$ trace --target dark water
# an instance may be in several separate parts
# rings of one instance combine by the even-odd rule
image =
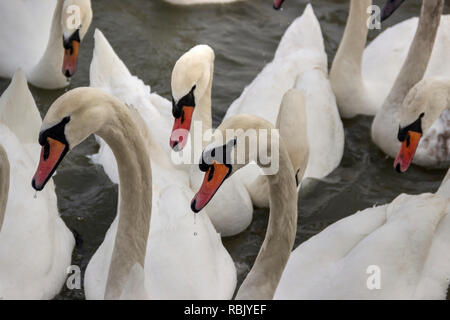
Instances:
[[[216,58],[213,91],[213,122],[217,127],[231,102],[238,97],[244,88],[272,58],[280,38],[290,23],[301,14],[308,0],[287,0],[283,11],[277,12],[272,9],[272,0],[247,0],[232,4],[183,7],[174,6],[159,0],[93,0],[94,20],[81,48],[78,71],[69,88],[89,85],[89,66],[92,56],[94,28],[100,28],[131,71],[152,86],[152,90],[167,98],[170,98],[170,75],[174,63],[183,53],[196,44],[205,43],[215,48]],[[435,170],[427,170],[414,166],[404,175],[397,175],[392,168],[392,159],[387,158],[371,141],[369,132],[371,117],[359,117],[345,122],[346,144],[344,157],[340,166],[328,177],[322,181],[318,181],[311,191],[301,193],[299,197],[299,221],[296,246],[322,230],[328,225],[361,209],[391,201],[400,193],[416,194],[436,191],[446,172]],[[73,255],[73,264],[79,265],[84,270],[92,255],[103,240],[105,233],[116,213],[118,190],[109,180],[101,167],[90,164],[85,155],[95,153],[98,147],[92,137],[66,156],[55,177],[60,212],[67,225],[78,233],[81,240]],[[268,216],[267,210],[255,211],[252,225],[240,235],[224,239],[224,243],[235,261],[241,282],[249,270],[263,240]],[[349,0],[312,0],[312,5],[321,24],[330,64],[339,43],[345,24],[349,4]],[[67,90],[46,90],[31,88],[34,97],[43,116],[53,101]],[[386,27],[420,13],[421,0],[408,0],[382,28]],[[84,299],[83,291],[64,289],[57,299]],[[0,93],[8,86],[9,80],[0,78]],[[372,39],[381,31],[371,31],[368,38]],[[445,12],[450,14],[450,6],[447,2]]]

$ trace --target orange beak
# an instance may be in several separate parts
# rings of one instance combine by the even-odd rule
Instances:
[[[36,172],[33,178],[32,183],[33,188],[38,191],[42,190],[55,171],[59,164],[62,160],[65,155],[68,151],[68,146],[60,141],[48,137],[47,142],[41,149],[40,161]]]
[[[411,163],[422,135],[423,134],[413,131],[408,131],[407,137],[402,143],[401,148],[395,160],[394,164],[394,168],[400,173],[404,173],[409,167]]]
[[[217,162],[213,160],[213,163],[205,174],[204,179],[202,185],[197,193],[194,197],[191,203],[191,207],[192,211],[196,213],[202,210],[209,202],[213,197],[222,184],[229,175],[231,171],[231,167]]]
[[[66,48],[64,52],[64,59],[62,68],[62,72],[67,78],[71,77],[75,74],[77,65],[77,61],[80,43],[80,42],[76,40],[73,40],[69,43],[71,43],[70,47]]]
[[[175,119],[170,139],[170,145],[172,149],[176,151],[180,151],[184,148],[187,143],[189,133],[191,125],[193,113],[195,108],[191,106],[183,106],[181,112],[181,116]]]

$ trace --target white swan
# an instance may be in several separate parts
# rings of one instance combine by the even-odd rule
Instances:
[[[57,201],[54,186],[50,179],[47,190],[35,197],[30,182],[36,163],[36,155],[39,149],[37,141],[41,119],[33,98],[27,86],[27,82],[22,72],[18,71],[14,76],[10,85],[0,98],[0,235],[0,299],[51,299],[60,291],[65,282],[67,268],[71,262],[72,251],[75,243],[73,236],[60,217],[57,207]]]
[[[166,163],[164,155],[156,150],[144,123],[135,110],[127,107],[116,98],[98,89],[90,88],[79,88],[68,92],[55,101],[45,117],[39,138],[48,157],[42,159],[32,184],[39,190],[43,188],[47,179],[68,151],[94,133],[104,138],[113,151],[118,164],[120,183],[119,213],[106,235],[104,241],[92,258],[86,271],[85,280],[86,298],[93,299],[137,298],[129,295],[136,289],[138,298],[167,299],[224,299],[232,296],[236,283],[236,272],[231,258],[225,250],[217,233],[206,215],[198,215],[195,220],[189,210],[190,190],[183,189],[172,170],[163,170]],[[138,287],[140,280],[146,281]],[[152,155],[150,168],[150,151]]]
[[[367,23],[370,12],[366,11],[372,4],[372,0],[350,0],[350,10],[344,34],[333,62],[330,72],[330,81],[336,97],[341,116],[345,118],[353,117],[359,114],[374,115],[378,112],[389,93],[406,58],[418,25],[419,18],[411,18],[385,30],[365,48],[368,30]],[[450,49],[450,15],[442,16],[432,55],[424,77],[450,74],[450,65],[447,55]]]
[[[430,146],[429,151],[425,156],[431,157],[449,165],[450,153],[450,139],[447,137],[450,129],[450,120],[447,120],[446,127],[438,127],[442,122],[435,123],[443,113],[450,111],[450,78],[426,78],[415,85],[410,91],[404,100],[400,110],[399,121],[400,126],[397,137],[401,143],[401,147],[394,163],[394,167],[400,172],[405,172],[408,168],[414,156],[418,146],[422,144],[426,146]],[[442,140],[441,145],[429,139],[426,134],[430,130],[437,130],[436,138]],[[437,149],[443,147],[442,149]]]
[[[310,148],[308,165],[304,178],[323,178],[333,171],[339,164],[343,155],[344,143],[344,132],[342,123],[340,119],[334,95],[328,80],[327,67],[327,60],[321,28],[310,4],[308,4],[301,17],[297,18],[286,31],[282,38],[275,54],[274,60],[266,66],[249,86],[247,86],[239,98],[233,102],[226,114],[224,120],[239,113],[253,114],[261,117],[275,124],[283,95],[289,89],[295,87],[304,91],[306,106],[308,136]],[[251,186],[252,200],[255,200],[257,189]]]
[[[204,149],[202,156],[202,161],[199,166],[200,170],[205,172],[205,178],[199,190],[191,203],[191,207],[194,212],[201,211],[214,196],[224,181],[249,162],[254,161],[264,169],[277,163],[279,168],[276,174],[271,174],[266,176],[269,187],[270,207],[270,214],[266,236],[253,266],[237,293],[236,299],[272,299],[285,265],[288,259],[295,240],[297,225],[297,192],[295,174],[288,151],[280,135],[271,123],[259,117],[252,115],[236,115],[224,121],[216,130],[213,142]],[[245,130],[257,130],[258,139],[264,139],[259,130],[266,130],[269,143],[258,143],[256,147],[245,143],[246,135]],[[287,100],[302,98],[302,94],[295,90],[286,93]],[[299,126],[296,134],[306,140],[306,126]],[[269,154],[269,163],[262,158],[261,154]],[[234,130],[234,135],[225,136],[226,130]],[[238,161],[243,155],[245,162]]]
[[[212,133],[211,98],[211,91],[213,79],[215,54],[212,48],[206,45],[197,45],[181,56],[177,61],[173,69],[171,83],[173,99],[172,114],[178,114],[176,118],[172,118],[173,128],[170,137],[170,145],[176,153],[182,150],[179,154],[184,160],[187,154],[188,162],[179,168],[186,170],[190,177],[190,185],[193,190],[197,190],[202,183],[203,175],[198,169],[197,165],[203,149],[207,143],[207,133]],[[239,233],[246,229],[252,220],[253,210],[252,201],[243,181],[245,176],[241,175],[240,177],[234,176],[226,180],[222,186],[225,191],[221,195],[216,197],[208,204],[207,212],[218,232],[223,236],[231,236]]]
[[[430,56],[434,55],[436,47],[433,48],[436,33],[439,25],[439,21],[444,5],[444,0],[424,0],[418,28],[405,62],[388,96],[380,109],[377,113],[372,124],[371,132],[372,140],[388,155],[395,158],[400,147],[400,143],[397,139],[398,128],[402,107],[402,103],[410,89],[423,78]],[[450,153],[448,153],[450,120],[450,111],[445,110],[425,134],[418,147],[412,163],[427,167],[442,168],[448,168],[450,164]],[[450,38],[449,36],[447,45],[450,45]],[[445,69],[445,63],[441,68]]]
[[[450,280],[450,172],[449,170],[437,194],[426,193],[418,195],[400,195],[389,204],[366,209],[356,213],[333,224],[301,245],[292,252],[275,294],[275,299],[445,299]],[[379,275],[379,282],[374,278]]]
[[[90,0],[40,0],[36,1],[17,0],[13,1],[0,1],[0,39],[2,43],[0,50],[0,77],[10,78],[18,68],[23,69],[30,83],[37,87],[49,89],[61,88],[68,85],[67,79],[75,74],[78,53],[80,44],[90,25],[92,18],[92,12]]]

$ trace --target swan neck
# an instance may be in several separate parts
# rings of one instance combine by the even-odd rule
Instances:
[[[349,14],[343,36],[331,67],[330,74],[330,82],[336,94],[337,101],[341,112],[344,117],[350,117],[362,113],[375,114],[376,107],[369,98],[362,76],[362,63],[364,51],[366,45],[368,30],[367,24],[370,17],[370,10],[368,14],[368,9],[372,4],[372,0],[351,0]],[[367,111],[363,110],[362,105]]]
[[[8,159],[6,152],[0,144],[0,233],[1,231],[4,220],[6,208],[8,197],[10,178],[10,167]]]
[[[29,77],[32,83],[38,82],[40,78],[44,78],[49,77],[54,79],[57,74],[58,78],[54,80],[65,81],[65,79],[62,73],[62,69],[64,54],[62,42],[63,40],[63,36],[61,24],[64,0],[58,0],[53,15],[49,38],[46,49],[38,64],[34,68]],[[41,86],[46,87],[42,83]]]
[[[203,140],[203,137],[205,137],[205,132],[211,130],[212,126],[212,102],[211,102],[213,75],[214,65],[215,64],[211,63],[211,69],[208,84],[204,94],[200,98],[196,107],[193,117],[193,128],[196,129],[195,123],[197,122],[201,123],[202,130],[192,130],[192,141],[202,141],[202,150],[207,146],[208,142]],[[201,137],[197,137],[198,134],[201,134]]]
[[[406,59],[383,106],[384,110],[392,108],[395,109],[399,108],[404,99],[412,87],[422,79],[425,73],[431,56],[444,6],[444,0],[424,0],[422,6],[421,12],[415,36],[411,45]]]
[[[113,112],[109,112],[110,118],[97,133],[111,148],[117,161],[120,183],[119,188],[120,192],[118,226],[111,261],[105,293],[105,299],[118,299],[124,287],[133,266],[137,263],[144,267],[148,236],[150,225],[152,201],[152,182],[150,158],[148,149],[143,137],[139,130],[138,121],[134,121],[133,116],[127,108],[117,100],[113,100]]]
[[[372,0],[351,0],[349,14],[344,32],[344,34],[334,60],[335,63],[351,62],[354,68],[351,72],[361,71],[361,67],[363,54],[365,48],[368,31],[367,23],[369,16],[367,12],[367,8],[372,5]]]
[[[267,175],[269,188],[270,202],[270,209],[268,225],[264,241],[253,266],[240,288],[235,299],[272,299],[281,277],[283,271],[286,265],[295,241],[297,226],[297,194],[294,173],[288,153],[281,138],[279,141],[279,169],[276,175]]]

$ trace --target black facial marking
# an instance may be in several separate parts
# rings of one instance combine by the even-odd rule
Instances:
[[[409,136],[408,132],[411,131],[416,132],[422,134],[422,125],[421,120],[425,113],[421,113],[418,119],[411,124],[407,126],[402,128],[401,126],[399,127],[398,136],[398,140],[401,142],[405,141],[405,139],[409,138]],[[409,145],[409,141],[407,141],[408,146]]]
[[[45,143],[43,147],[44,147],[44,152],[43,154],[44,160],[47,160],[49,156],[50,152],[50,147],[48,143]]]
[[[72,56],[73,52],[73,46],[72,42],[75,41],[81,43],[81,41],[79,33],[79,29],[78,29],[67,39],[66,40],[63,36],[63,45],[65,50],[70,50],[70,53]]]
[[[295,175],[296,184],[297,188],[299,185],[298,174],[300,171],[300,169],[298,169]]]
[[[213,162],[215,161],[222,164],[226,165],[229,169],[229,171],[225,179],[228,178],[231,173],[232,169],[232,164],[228,163],[231,158],[231,153],[232,149],[236,144],[236,138],[232,139],[234,140],[230,140],[227,144],[212,149],[211,151],[203,152],[199,164],[199,169],[203,172],[207,172],[211,167],[208,177],[208,181],[212,180],[214,173],[214,169]]]
[[[63,118],[60,123],[46,130],[41,132],[39,136],[39,143],[40,145],[45,147],[46,144],[48,144],[47,139],[49,137],[55,140],[59,141],[67,146],[69,146],[65,136],[65,128],[66,124],[70,121],[70,116]]]
[[[66,146],[65,147],[59,158],[57,162],[40,187],[36,186],[36,182],[34,178],[32,181],[32,187],[38,191],[42,190],[54,173],[62,160],[69,151],[69,144],[67,141],[64,133],[66,124],[71,120],[69,116],[62,119],[62,121],[58,124],[40,133],[39,138],[39,144],[44,147],[44,151],[43,156],[44,160],[47,160],[50,154],[50,146],[47,140],[49,137],[62,143]]]
[[[208,181],[211,181],[213,177],[214,173],[214,166],[210,166],[211,169],[210,169],[208,177]]]
[[[178,118],[183,116],[182,121],[183,123],[184,121],[184,115],[182,111],[183,106],[188,106],[196,108],[195,107],[195,103],[194,90],[196,89],[196,85],[194,85],[189,93],[183,97],[177,102],[179,103],[175,103],[175,100],[172,96],[172,111],[173,117],[177,119]]]

